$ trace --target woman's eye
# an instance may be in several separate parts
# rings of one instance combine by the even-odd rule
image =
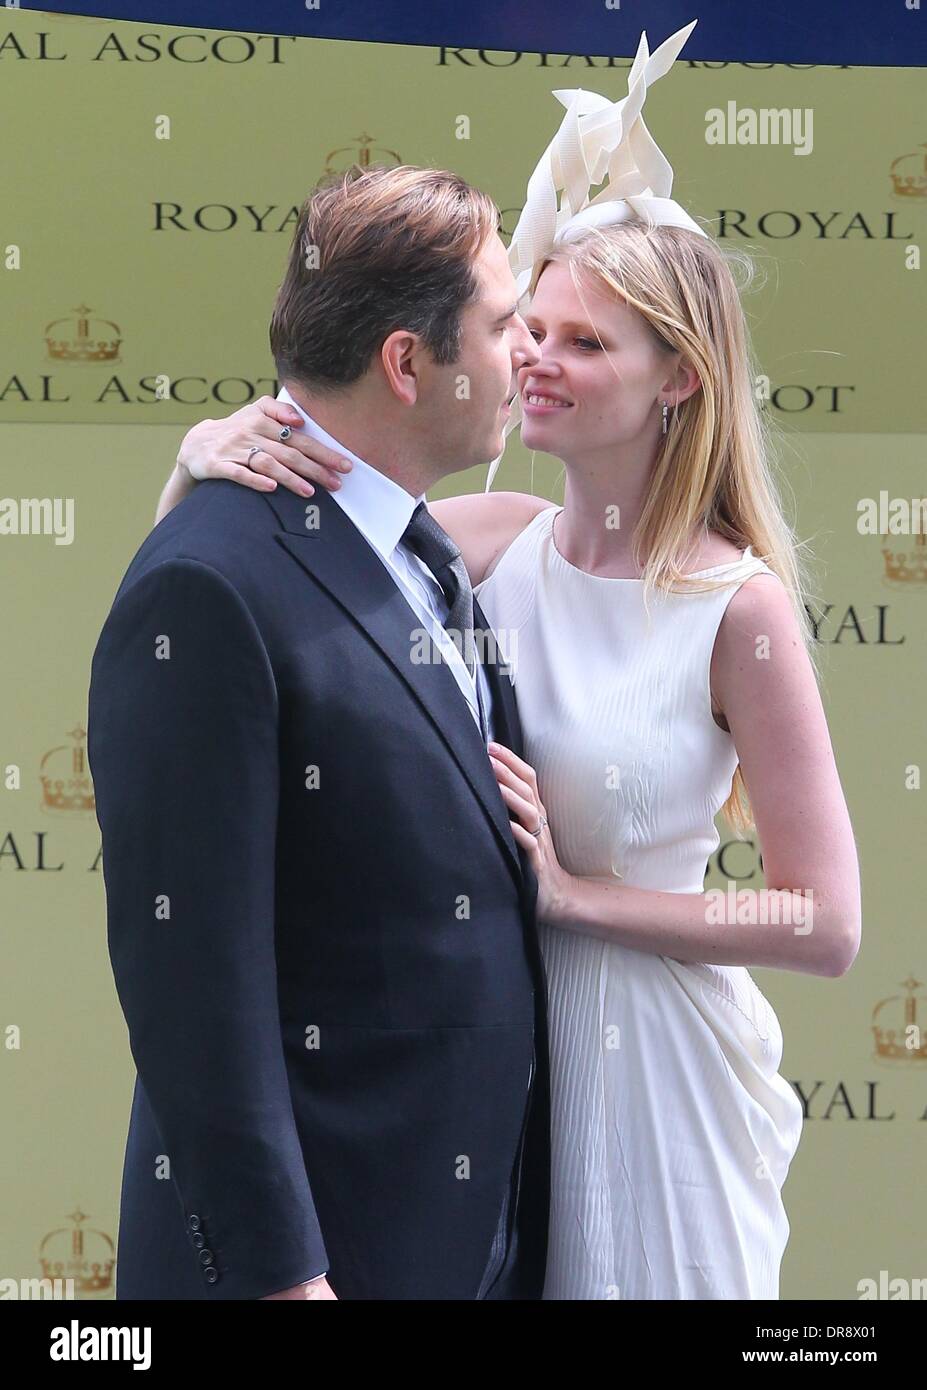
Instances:
[[[600,343],[581,337],[573,340],[575,342],[583,345],[584,349],[590,349],[595,350],[600,348]],[[542,336],[538,330],[529,329],[530,334],[535,341],[540,341]]]

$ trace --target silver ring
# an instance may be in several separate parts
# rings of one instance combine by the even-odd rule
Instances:
[[[290,436],[292,432],[290,426],[284,426],[279,433],[279,439],[281,442],[287,440]]]
[[[252,446],[249,450],[247,455],[246,466],[250,467],[252,456],[256,453],[261,452],[260,446]]]
[[[542,816],[539,826],[536,831],[529,831],[528,833],[539,839],[540,836],[543,830],[548,824],[547,818]]]

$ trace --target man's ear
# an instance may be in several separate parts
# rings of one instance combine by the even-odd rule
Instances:
[[[418,336],[405,330],[396,330],[385,339],[380,350],[381,363],[388,386],[403,403],[410,405],[416,403],[419,387],[419,355],[423,347]]]

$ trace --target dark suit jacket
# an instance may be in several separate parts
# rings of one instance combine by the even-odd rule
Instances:
[[[549,1098],[544,974],[533,925],[537,884],[517,844],[475,721],[447,665],[410,660],[410,636],[419,622],[375,552],[328,494],[316,490],[318,528],[306,529],[306,501],[281,489],[269,497],[223,481],[198,488],[147,537],[124,578],[94,654],[90,695],[89,754],[102,833],[110,957],[138,1074],[125,1156],[117,1265],[118,1298],[255,1299],[326,1272],[338,1297],[397,1299],[540,1298],[546,1254],[549,1188]],[[489,664],[498,740],[522,751],[510,678]]]

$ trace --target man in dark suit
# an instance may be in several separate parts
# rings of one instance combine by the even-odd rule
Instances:
[[[494,458],[517,370],[538,360],[537,348],[511,303],[516,297],[492,202],[449,173],[405,168],[354,174],[314,192],[303,207],[270,332],[279,374],[305,418],[357,460],[341,495],[260,494],[222,481],[200,487],[151,532],[127,571],[93,657],[88,746],[102,832],[110,956],[138,1073],[125,1158],[117,1267],[117,1297],[168,1299],[338,1298],[428,1299],[539,1298],[543,1289],[549,1197],[549,1100],[544,974],[533,923],[537,884],[515,838],[484,746],[489,736],[523,753],[510,677],[495,661],[459,553],[424,506],[426,489],[446,474]]]

